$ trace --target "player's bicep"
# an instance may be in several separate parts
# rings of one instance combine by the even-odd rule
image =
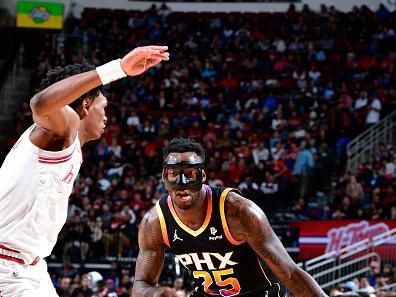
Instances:
[[[139,253],[137,259],[135,273],[135,282],[141,281],[146,283],[154,287],[157,283],[164,264],[164,246],[161,242],[159,236],[162,236],[156,225],[156,222],[150,219],[150,214],[146,214],[140,226],[138,240],[139,238]]]
[[[159,248],[143,248],[141,247],[137,258],[135,274],[135,281],[143,281],[150,285],[155,286],[157,283],[164,264],[164,250]]]

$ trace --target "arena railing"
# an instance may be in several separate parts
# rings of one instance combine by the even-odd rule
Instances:
[[[396,248],[387,248],[386,246],[390,244],[396,244],[396,228],[375,236],[369,239],[365,239],[337,251],[333,251],[320,256],[298,264],[302,268],[313,276],[320,286],[324,289],[329,289],[343,282],[351,280],[355,277],[365,276],[370,270],[370,262],[375,261],[379,264],[386,263],[396,264]],[[388,285],[394,286],[396,283],[392,283]]]
[[[380,287],[375,289],[376,294],[377,293],[386,292],[396,292],[396,282],[394,283]]]
[[[379,147],[380,143],[391,144],[395,141],[396,131],[396,110],[380,120],[377,124],[369,128],[356,137],[348,144],[347,149],[347,170],[353,173],[356,173],[359,165],[366,161],[367,157],[374,154],[378,152]]]

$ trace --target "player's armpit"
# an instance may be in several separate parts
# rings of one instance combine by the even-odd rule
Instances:
[[[246,199],[234,192],[230,192],[227,197],[225,205],[227,220],[231,233],[236,240],[246,240],[251,247],[266,263],[271,270],[282,282],[295,297],[310,297],[327,296],[310,275],[298,267],[290,257],[270,225],[263,211],[251,201]]]
[[[48,115],[44,115],[40,116],[36,115],[33,111],[33,119],[36,124],[41,127],[54,134],[58,136],[66,136],[67,133],[70,133],[73,128],[78,129],[80,120],[78,114],[69,107],[63,107]]]
[[[156,287],[164,262],[164,247],[159,220],[154,208],[153,208],[145,215],[140,225],[138,238],[139,242],[139,254],[137,258],[135,273],[135,278],[132,295],[134,297],[151,297],[157,295],[158,292],[166,290],[166,288],[160,287]]]

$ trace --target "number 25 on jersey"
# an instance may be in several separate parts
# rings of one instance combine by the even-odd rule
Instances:
[[[232,277],[225,277],[234,273],[233,268],[228,269],[212,271],[208,272],[209,271],[194,271],[193,274],[194,278],[203,278],[203,282],[202,285],[206,293],[212,295],[217,295],[219,294],[224,297],[228,297],[237,295],[241,290],[240,285],[237,279]],[[221,289],[215,290],[211,288],[213,283]]]

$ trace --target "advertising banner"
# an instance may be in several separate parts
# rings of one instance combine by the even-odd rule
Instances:
[[[396,227],[396,221],[367,221],[363,220],[359,221],[349,220],[336,220],[332,221],[306,221],[300,222],[299,251],[299,260],[305,260],[310,259],[332,251],[336,251],[344,247],[365,239],[369,239],[377,235],[390,230]],[[396,237],[394,240],[384,245],[385,249],[396,249]]]
[[[51,2],[27,1],[19,1],[17,5],[17,27],[30,28],[62,29],[63,25],[64,5],[63,3]]]

